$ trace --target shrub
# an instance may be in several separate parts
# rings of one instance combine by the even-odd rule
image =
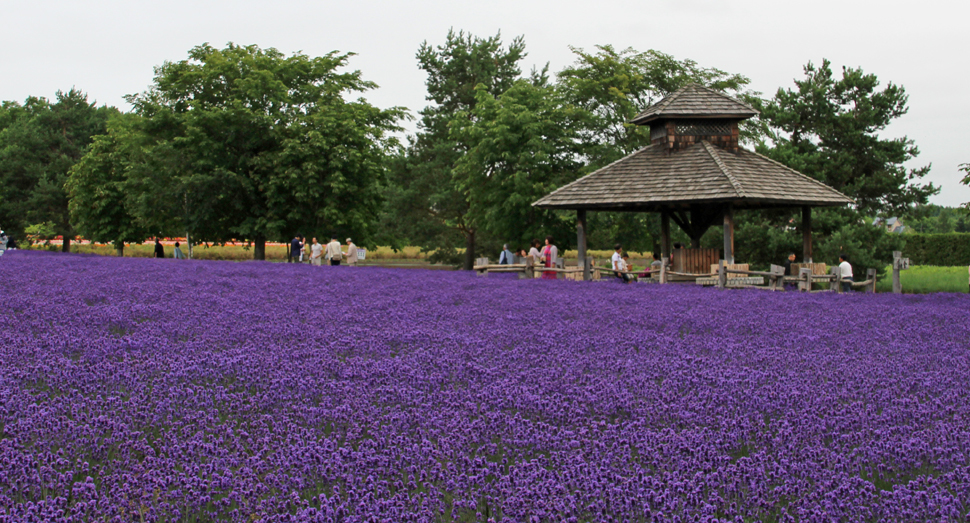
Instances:
[[[970,262],[970,233],[948,233],[944,234],[914,234],[905,236],[905,246],[902,256],[910,258],[912,264],[917,265],[950,266],[967,266]]]

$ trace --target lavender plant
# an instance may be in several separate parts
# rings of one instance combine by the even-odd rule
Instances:
[[[970,504],[970,329],[967,322],[970,295],[810,294],[707,290],[685,285],[630,285],[476,277],[467,273],[260,263],[200,262],[12,252],[0,262],[0,522],[28,521],[507,522],[967,521]]]

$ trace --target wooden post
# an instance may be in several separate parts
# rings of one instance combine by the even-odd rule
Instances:
[[[835,289],[830,289],[839,294],[843,293],[842,292],[842,279],[841,270],[840,266],[833,266],[830,271],[833,276],[833,285],[835,285]]]
[[[561,259],[557,259],[556,263],[554,265],[555,268],[560,269],[564,269],[564,260],[560,258]],[[566,278],[566,276],[564,272],[556,272],[556,279],[560,279],[561,280]]]
[[[812,241],[811,236],[812,226],[811,207],[807,206],[802,206],[802,225],[803,247],[803,263],[813,263],[812,254]]]
[[[867,269],[867,278],[870,282],[866,289],[866,292],[875,293],[876,291],[876,285],[877,269]]]
[[[663,284],[667,283],[666,278],[666,263],[662,263],[661,266],[660,270],[659,283]]]
[[[812,268],[801,268],[799,271],[799,276],[802,281],[800,284],[801,290],[806,292],[810,292],[812,285]]]
[[[584,260],[583,267],[583,277],[584,281],[592,281],[592,259],[588,257]]]
[[[724,209],[724,260],[729,264],[735,264],[734,251],[734,226],[733,207],[731,204],[727,204]]]
[[[475,265],[480,266],[487,266],[489,262],[488,258],[477,258],[475,261]],[[487,276],[488,272],[487,268],[482,270],[477,271],[477,275],[482,276]]]
[[[578,266],[583,268],[583,277],[584,281],[591,281],[591,276],[590,272],[586,267],[587,245],[587,237],[586,230],[587,226],[586,209],[577,210],[577,240],[578,262]]]
[[[727,274],[726,269],[725,260],[721,259],[723,260],[719,260],[718,269],[718,289],[725,289],[727,281]]]
[[[526,256],[526,262],[525,260],[526,268],[524,273],[526,279],[534,279],[535,272],[534,269],[534,258],[531,256]]]
[[[770,287],[772,291],[779,290],[784,290],[784,267],[772,264],[770,267],[770,271],[772,275],[770,278]]]
[[[661,256],[662,266],[665,266],[670,258],[671,249],[670,234],[670,217],[667,210],[661,210]],[[663,269],[661,274],[664,274]],[[665,284],[665,281],[660,282]]]
[[[902,290],[900,277],[901,255],[901,251],[893,251],[893,258],[892,293],[901,294]]]

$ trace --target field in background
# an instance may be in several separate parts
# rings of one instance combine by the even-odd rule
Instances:
[[[251,246],[239,245],[196,245],[194,249],[194,258],[205,260],[252,261],[253,251]],[[378,247],[372,250],[368,249],[367,256],[368,261],[383,260],[424,260],[427,256],[416,247],[407,247],[395,253],[390,247]],[[115,256],[114,247],[110,245],[92,244],[72,244],[71,253],[94,254],[109,256]],[[126,245],[124,252],[125,257],[152,257],[154,250],[154,243]],[[266,245],[266,260],[281,262],[286,261],[287,250],[286,246],[274,245]],[[60,245],[51,245],[46,247],[37,245],[32,249],[41,250],[60,251]],[[166,257],[173,257],[173,245],[164,245]],[[184,245],[180,248],[187,255],[187,250]]]
[[[922,265],[924,266],[913,266],[907,270],[901,271],[900,276],[903,292],[918,294],[942,292],[968,293],[968,267],[943,267]],[[892,292],[891,268],[887,268],[887,276],[877,282],[877,292]]]

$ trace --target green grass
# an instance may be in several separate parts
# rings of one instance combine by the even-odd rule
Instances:
[[[968,268],[964,266],[952,267],[926,266],[913,266],[909,269],[901,271],[900,277],[903,293],[924,293],[945,292],[968,293]],[[886,276],[877,281],[877,292],[892,292],[892,268],[887,268]]]

